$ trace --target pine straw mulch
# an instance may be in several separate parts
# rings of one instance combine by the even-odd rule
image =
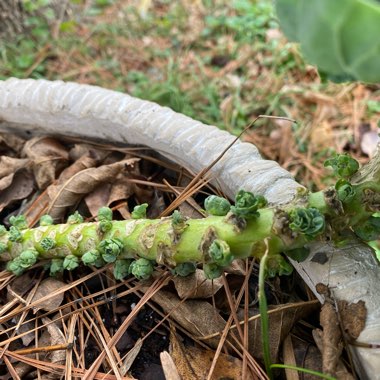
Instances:
[[[17,278],[6,271],[0,272],[0,379],[125,379],[223,379],[267,379],[264,369],[258,305],[258,263],[249,259],[234,262],[222,277],[213,281],[205,279],[201,270],[185,278],[174,277],[166,268],[158,267],[152,280],[138,281],[132,277],[116,282],[112,275],[112,264],[100,269],[81,267],[54,278],[49,277],[42,263]],[[186,170],[164,161],[154,152],[145,148],[129,148],[81,142],[42,136],[25,140],[17,135],[1,134],[0,139],[1,168],[0,183],[1,220],[6,226],[11,215],[25,214],[30,226],[34,226],[41,215],[48,212],[61,221],[76,209],[89,220],[95,219],[99,207],[107,205],[113,208],[117,219],[128,219],[134,205],[146,202],[150,204],[148,217],[155,218],[176,207],[187,217],[201,217],[200,206],[206,195],[216,191],[199,179],[194,182]],[[271,357],[273,361],[321,371],[323,362],[339,359],[341,373],[350,376],[343,362],[350,367],[345,355],[341,361],[337,355],[323,359],[312,337],[317,331],[323,337],[318,320],[319,303],[296,274],[267,281],[265,290],[269,307]],[[328,322],[329,333],[341,331]],[[279,369],[276,376],[283,377]]]

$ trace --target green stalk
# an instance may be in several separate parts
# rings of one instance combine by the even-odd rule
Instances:
[[[220,197],[212,196],[205,200],[205,208],[209,216],[203,219],[187,220],[176,210],[171,217],[156,220],[138,219],[145,216],[147,204],[137,206],[133,212],[131,220],[112,221],[112,210],[103,207],[99,212],[98,222],[83,223],[83,219],[77,212],[69,218],[67,224],[49,225],[51,218],[43,217],[38,228],[28,229],[22,216],[9,218],[12,225],[8,231],[0,225],[0,261],[8,262],[7,268],[15,274],[20,274],[40,260],[51,260],[51,274],[67,269],[71,270],[81,264],[101,266],[107,263],[114,263],[115,278],[122,278],[130,273],[140,278],[147,278],[152,271],[154,263],[167,266],[180,275],[186,275],[202,264],[208,278],[219,277],[223,268],[238,258],[254,257],[261,259],[266,250],[265,239],[269,245],[267,275],[288,274],[292,269],[280,254],[284,253],[299,261],[307,256],[306,244],[315,239],[341,240],[352,229],[363,240],[372,240],[380,235],[380,219],[372,216],[380,207],[380,186],[376,181],[362,182],[352,186],[345,178],[341,178],[335,187],[322,192],[312,193],[301,191],[292,203],[279,207],[267,207],[264,198],[242,190],[237,193],[235,205]],[[340,160],[336,165],[341,171]],[[343,156],[344,164],[348,157]]]

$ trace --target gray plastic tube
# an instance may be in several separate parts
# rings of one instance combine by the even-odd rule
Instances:
[[[153,148],[167,158],[197,173],[209,164],[234,140],[233,136],[212,126],[206,125],[164,107],[123,94],[93,86],[57,81],[9,79],[0,83],[0,129],[24,131],[57,135],[65,135],[125,144],[143,145]],[[314,288],[318,282],[331,286],[334,297],[350,302],[365,301],[368,311],[366,326],[358,340],[365,343],[380,343],[380,272],[378,263],[368,247],[357,241],[345,247],[338,249],[329,245],[313,244],[311,257],[304,263],[294,263],[295,267],[319,299],[324,301]],[[264,196],[273,204],[289,203],[301,186],[293,180],[290,174],[274,162],[262,159],[256,147],[239,141],[232,147],[211,171],[214,181],[226,195],[232,198],[237,191],[242,188]],[[352,347],[356,366],[361,378],[380,379],[380,349]],[[322,265],[312,260],[314,256],[322,253],[326,256],[327,262]]]

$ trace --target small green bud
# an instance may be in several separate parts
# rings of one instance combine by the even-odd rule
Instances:
[[[250,219],[255,218],[259,216],[258,210],[266,206],[267,202],[265,198],[260,195],[256,196],[250,192],[245,191],[240,189],[238,193],[237,193],[234,206],[231,206],[231,212],[237,216],[246,219]]]
[[[40,242],[41,248],[45,251],[47,251],[54,248],[56,245],[56,241],[53,239],[48,237],[44,237]]]
[[[141,219],[146,218],[146,212],[148,205],[147,203],[143,203],[143,204],[135,206],[134,209],[131,214],[132,219]]]
[[[281,276],[282,275],[289,275],[293,272],[293,267],[288,263],[282,255],[278,254],[272,256],[268,256],[267,265],[265,269],[267,277],[274,277],[277,275]]]
[[[98,246],[98,249],[102,256],[103,260],[107,263],[115,262],[115,261],[120,253],[122,252],[123,248],[123,244],[119,239],[115,238],[110,238],[112,239],[105,239],[100,242]]]
[[[44,215],[42,215],[39,221],[40,226],[46,226],[53,225],[54,222],[52,217],[50,215],[46,214]]]
[[[215,195],[210,195],[212,196],[207,197],[204,202],[204,207],[208,214],[218,216],[222,216],[227,215],[227,214],[230,210],[231,206],[230,202],[226,199]]]
[[[98,268],[104,265],[105,262],[104,261],[99,251],[95,249],[93,249],[88,251],[82,255],[81,259],[84,264],[88,266],[93,265]]]
[[[223,240],[217,239],[215,239],[210,246],[209,250],[209,254],[214,263],[221,267],[228,266],[234,260],[234,256],[232,254],[229,246],[228,243]]]
[[[130,273],[132,273],[136,278],[141,280],[148,279],[152,274],[154,270],[154,266],[150,260],[143,258],[133,261],[130,265]]]
[[[208,264],[203,264],[203,270],[206,278],[209,279],[215,279],[221,276],[223,272],[223,268],[218,265],[214,263],[210,263]]]
[[[299,248],[294,249],[286,251],[285,252],[286,256],[287,256],[294,260],[298,262],[302,262],[303,261],[309,256],[310,252],[310,250],[304,247]]]
[[[26,219],[24,215],[20,215],[16,216],[11,216],[9,220],[10,224],[20,230],[27,229],[28,227],[28,225]]]
[[[22,235],[20,231],[17,227],[13,226],[11,226],[9,230],[9,235],[8,239],[13,242],[21,242],[22,240]]]
[[[112,221],[113,216],[113,212],[111,208],[107,207],[101,207],[98,211],[98,220],[101,221]]]
[[[0,225],[0,236],[2,236],[6,234],[7,232],[7,230],[5,226],[1,224]]]
[[[7,244],[6,244],[2,242],[0,242],[0,254],[1,254],[7,250]]]
[[[72,214],[68,217],[67,222],[69,224],[78,224],[83,223],[84,220],[82,215],[77,211],[75,211],[74,214]]]
[[[195,272],[196,271],[196,267],[195,263],[191,262],[186,262],[178,264],[175,268],[174,268],[170,271],[175,275],[177,275],[181,277],[185,277]]]
[[[111,221],[103,220],[99,222],[99,230],[103,233],[105,233],[111,230],[112,228],[112,223]]]
[[[355,189],[354,188],[348,181],[344,179],[339,179],[341,180],[338,180],[335,186],[337,193],[338,198],[341,202],[345,203],[349,202],[355,197],[356,193]]]
[[[338,176],[342,178],[349,178],[358,171],[359,167],[359,163],[353,158],[347,154],[336,154],[335,156],[325,161],[324,164],[325,167],[332,167],[334,175]]]
[[[79,259],[77,256],[73,255],[68,255],[64,258],[63,263],[63,268],[70,271],[78,267],[79,265]]]
[[[187,228],[188,224],[186,223],[187,219],[177,210],[175,210],[172,215],[172,226],[174,231],[179,234],[181,233]]]
[[[325,227],[325,220],[324,216],[318,209],[312,208],[297,208],[292,210],[289,214],[290,218],[290,222],[289,227],[294,231],[303,234],[307,237],[311,239],[322,233]]]
[[[361,223],[359,227],[355,227],[354,230],[355,234],[361,239],[365,241],[367,241],[378,240],[380,236],[380,217],[371,216],[371,217],[366,220],[365,222]]]
[[[51,260],[50,269],[50,276],[54,276],[59,273],[62,273],[64,269],[64,260],[62,259],[53,259]]]
[[[20,258],[19,263],[23,268],[28,268],[33,266],[37,261],[38,255],[39,255],[38,251],[37,251],[33,249],[29,249],[22,251],[18,258]]]
[[[25,269],[21,264],[21,262],[20,257],[17,257],[12,260],[13,261],[8,262],[6,268],[8,271],[13,273],[14,275],[19,276],[25,271]]]
[[[115,261],[113,271],[114,276],[116,280],[121,280],[123,279],[130,274],[130,266],[133,261],[132,259],[120,259]]]

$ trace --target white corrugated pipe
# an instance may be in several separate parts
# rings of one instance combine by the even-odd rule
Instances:
[[[119,143],[145,145],[159,152],[164,156],[194,172],[198,172],[212,162],[235,137],[213,126],[209,126],[154,103],[137,99],[125,94],[93,86],[57,81],[10,79],[6,81],[0,81],[0,129],[25,130],[50,134],[74,136]],[[358,340],[365,343],[380,343],[380,274],[379,265],[371,251],[366,245],[358,242],[339,249],[327,244],[313,244],[312,253],[307,261],[299,264],[294,263],[295,267],[320,300],[321,296],[315,292],[315,285],[319,283],[327,284],[332,289],[335,298],[351,302],[364,301],[368,310],[366,325]],[[241,188],[264,196],[273,204],[287,203],[292,199],[300,185],[296,183],[288,172],[283,169],[275,162],[262,159],[256,147],[252,144],[237,142],[211,170],[212,176],[222,191],[231,198]],[[361,378],[380,379],[380,349],[353,347],[356,366]],[[323,264],[311,261],[315,254],[321,252],[327,255],[328,261]]]

